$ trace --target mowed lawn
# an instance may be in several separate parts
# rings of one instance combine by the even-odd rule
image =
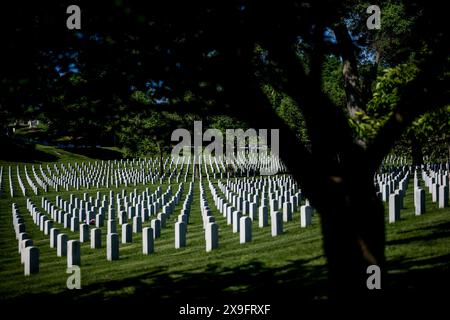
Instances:
[[[251,243],[239,244],[239,233],[232,233],[232,229],[215,207],[205,179],[204,186],[209,204],[219,225],[219,249],[206,253],[204,235],[200,213],[199,182],[195,181],[187,239],[187,248],[174,249],[174,224],[188,190],[187,182],[181,200],[155,244],[155,252],[149,256],[142,255],[142,234],[133,234],[133,244],[120,244],[120,260],[111,262],[106,260],[106,227],[102,227],[102,249],[91,249],[89,243],[81,244],[81,290],[68,290],[66,284],[68,279],[66,257],[57,257],[55,249],[49,247],[49,236],[45,236],[34,224],[26,206],[26,198],[20,194],[14,166],[13,171],[16,195],[14,199],[9,197],[7,163],[0,163],[3,167],[2,194],[0,200],[0,296],[3,302],[38,299],[48,300],[57,299],[76,301],[117,301],[147,298],[154,303],[173,301],[240,301],[244,303],[255,300],[261,303],[279,295],[287,295],[295,289],[295,299],[313,303],[327,300],[326,263],[322,248],[319,214],[314,214],[312,226],[305,229],[300,228],[299,211],[295,212],[293,221],[284,224],[284,234],[278,237],[270,236],[270,227],[258,228],[257,221],[253,223],[253,238]],[[448,285],[448,279],[440,279],[448,273],[450,253],[450,208],[438,209],[427,192],[426,214],[418,217],[414,215],[412,186],[410,182],[401,216],[403,221],[391,224],[386,223],[387,235],[386,252],[390,276],[388,285],[400,290],[416,291]],[[13,202],[17,203],[28,233],[40,251],[40,273],[29,277],[24,276],[12,223],[11,206]],[[28,196],[40,209],[42,195],[54,204],[57,193],[67,200],[71,193],[81,198],[85,192],[94,197],[97,191],[107,195],[108,189],[93,189],[55,193],[52,189],[47,194]],[[128,193],[135,189],[142,191],[146,186],[153,192],[158,185],[130,186],[126,189]],[[78,239],[78,234],[63,229],[62,225],[55,223],[55,227],[68,234],[69,240]],[[175,182],[172,187],[175,192],[178,186]],[[22,175],[24,165],[31,165],[20,163]],[[142,227],[151,226],[147,220]],[[167,185],[163,183],[162,188],[166,191]],[[124,188],[113,189],[117,193]],[[121,231],[118,224],[119,236]]]

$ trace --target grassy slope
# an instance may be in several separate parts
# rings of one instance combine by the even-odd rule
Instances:
[[[123,157],[123,152],[121,149],[113,147],[86,148],[68,149],[61,149],[51,145],[33,144],[13,144],[5,148],[0,155],[0,166],[15,166],[18,164],[34,164],[55,162],[88,161],[96,159],[105,160],[119,159]]]
[[[103,249],[91,249],[87,243],[82,244],[82,291],[69,291],[66,287],[66,258],[56,257],[56,250],[49,247],[48,237],[38,230],[26,210],[24,196],[15,198],[33,241],[40,249],[41,258],[40,273],[30,277],[24,277],[13,229],[10,206],[12,202],[6,189],[0,200],[0,299],[62,299],[101,300],[116,301],[119,296],[121,300],[132,300],[136,297],[148,297],[154,302],[180,301],[193,300],[198,302],[213,300],[225,302],[235,298],[245,302],[255,298],[260,303],[272,297],[296,290],[295,299],[301,299],[305,302],[317,303],[325,299],[326,274],[324,257],[321,248],[321,238],[318,215],[313,217],[313,226],[307,229],[299,229],[299,212],[294,213],[294,221],[285,224],[285,231],[282,236],[274,238],[270,237],[270,228],[259,229],[255,223],[253,227],[253,243],[239,245],[239,235],[231,233],[231,227],[226,225],[226,221],[215,209],[208,189],[207,196],[220,227],[220,249],[206,254],[199,207],[198,185],[196,182],[187,239],[188,247],[178,250],[174,249],[174,236],[173,223],[168,223],[167,228],[162,231],[162,237],[155,241],[155,253],[149,256],[141,255],[141,236],[133,233],[133,244],[120,245],[120,261],[106,262],[105,245],[105,227],[102,231]],[[420,217],[413,216],[412,189],[408,190],[401,221],[387,226],[387,245],[386,249],[391,277],[389,283],[395,288],[409,288],[413,290],[426,290],[430,287],[448,284],[448,280],[440,279],[448,273],[450,240],[450,209],[436,209],[436,205],[431,203],[431,198],[427,193],[427,214]],[[60,161],[80,159],[76,156],[66,154]],[[44,196],[54,202],[56,193],[50,192]],[[83,192],[94,195],[97,190],[72,192],[81,196]],[[40,207],[40,197],[31,196],[32,200]],[[76,235],[68,230],[69,239],[76,239]],[[4,169],[3,184],[7,189],[5,168]],[[181,203],[174,212],[179,213]],[[175,213],[170,221],[177,219]],[[68,192],[62,195],[68,199]],[[56,224],[60,231],[63,226]],[[129,187],[128,192],[135,188]]]

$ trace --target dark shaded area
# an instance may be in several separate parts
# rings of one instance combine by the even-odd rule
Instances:
[[[10,161],[31,163],[42,162],[50,162],[57,161],[58,157],[42,151],[36,149],[34,144],[25,143],[21,141],[18,141],[3,137],[0,137],[0,143],[1,149],[0,158],[1,160]]]
[[[114,150],[107,149],[94,147],[88,147],[86,148],[74,148],[68,149],[66,150],[76,154],[77,154],[89,157],[94,159],[107,160],[121,159],[123,156],[121,152]]]
[[[197,306],[214,306],[223,310],[223,304],[271,304],[271,315],[289,314],[299,307],[314,310],[327,303],[326,292],[326,274],[325,267],[311,267],[306,265],[310,260],[291,261],[288,266],[277,268],[268,268],[259,262],[252,262],[236,268],[221,268],[217,265],[209,265],[206,272],[199,273],[194,270],[186,272],[168,274],[164,268],[157,269],[140,276],[83,287],[80,291],[66,291],[62,294],[54,295],[50,294],[28,295],[15,299],[1,302],[4,306],[39,304],[45,305],[49,303],[62,307],[70,304],[75,309],[84,306],[91,311],[102,313],[110,310],[119,311],[136,307],[136,310],[162,310],[166,318],[175,318],[180,307],[189,304]],[[103,296],[104,291],[118,291],[130,287],[134,287],[134,293],[130,295],[119,295],[107,298]],[[97,306],[92,308],[85,306]]]
[[[34,142],[30,139],[17,139],[5,137],[0,137],[0,144],[2,151],[0,154],[0,160],[15,162],[35,163],[44,162],[53,162],[58,160],[57,156],[43,151],[37,150]],[[79,146],[68,147],[68,145],[59,144],[61,149],[76,154],[88,157],[93,159],[106,160],[122,159],[123,155],[121,152],[114,150],[98,147],[86,146],[88,147],[77,147]]]
[[[414,241],[429,241],[441,239],[446,236],[448,235],[448,231],[438,231],[432,234],[428,234],[423,236],[415,236],[407,239],[403,239],[393,240],[387,242],[388,245],[402,245],[409,244]],[[450,254],[449,257],[450,259]]]
[[[389,275],[387,281],[383,280],[382,291],[369,291],[368,295],[352,301],[342,300],[336,297],[329,300],[325,266],[312,267],[305,264],[312,260],[297,260],[284,267],[276,268],[268,268],[259,262],[252,262],[236,268],[221,268],[216,265],[209,265],[206,272],[198,273],[194,271],[168,274],[165,268],[160,268],[140,276],[83,287],[80,291],[75,290],[56,295],[50,294],[31,294],[16,299],[0,301],[4,308],[23,306],[48,305],[63,310],[69,308],[75,312],[107,315],[130,314],[139,313],[168,318],[185,318],[200,319],[206,316],[179,316],[180,307],[191,306],[212,306],[224,312],[224,304],[270,304],[271,313],[267,316],[222,315],[216,310],[211,318],[249,318],[280,319],[280,316],[297,318],[309,314],[317,316],[342,314],[346,316],[381,315],[386,313],[406,315],[424,311],[429,315],[444,309],[446,295],[439,290],[449,286],[448,267],[417,270]],[[418,265],[417,261],[399,261],[392,261],[392,268],[398,267],[402,269]],[[125,288],[134,288],[133,294],[104,297],[103,293],[123,290]],[[448,255],[430,260],[422,260],[418,263],[423,266],[430,263],[445,262],[448,266]],[[32,308],[24,311],[39,311]],[[233,286],[240,291],[232,291]]]
[[[430,317],[433,315],[441,315],[448,310],[448,288],[450,284],[449,268],[450,262],[450,254],[437,257],[431,257],[427,259],[416,260],[410,259],[400,259],[388,262],[388,266],[390,270],[400,269],[401,270],[409,270],[406,272],[388,274],[388,293],[383,301],[386,305],[385,311],[389,305],[397,314],[408,315],[417,315],[423,313]]]
[[[43,144],[51,144],[55,143],[55,134],[51,131],[47,129],[48,130],[45,130],[41,128],[33,128],[23,127],[18,129],[21,129],[17,131],[16,130],[15,137],[16,139],[25,141],[31,143],[31,142]]]

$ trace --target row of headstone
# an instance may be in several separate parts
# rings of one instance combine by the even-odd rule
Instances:
[[[445,170],[437,170],[439,171],[429,170],[428,172],[424,170],[422,173],[422,178],[426,187],[428,187],[428,191],[432,196],[432,202],[437,204],[439,208],[444,208],[449,206],[449,172]]]
[[[114,170],[109,167],[107,172],[104,167],[96,165],[86,165],[84,162],[79,165],[76,161],[73,165],[71,163],[67,164],[68,168],[62,163],[58,169],[56,163],[53,167],[53,171],[47,164],[47,173],[43,169],[41,164],[39,167],[39,175],[34,166],[32,166],[33,176],[38,185],[42,188],[44,192],[48,192],[48,187],[51,186],[58,192],[58,187],[63,187],[67,191],[71,189],[89,188],[93,186],[98,188],[105,187],[123,185],[127,187],[131,179],[135,186],[139,183],[146,184],[149,182],[154,183],[158,181],[158,173],[156,176],[151,170],[148,174],[144,174],[145,170],[141,168],[130,169],[126,167],[122,169],[118,168]],[[28,181],[31,186],[36,185],[26,172]],[[171,170],[171,178],[177,170]],[[25,171],[28,169],[25,166]]]
[[[291,177],[281,177],[275,178],[272,177],[264,179],[268,182],[268,192],[265,192],[265,183],[262,179],[254,180],[253,184],[240,184],[244,191],[238,190],[239,186],[228,181],[226,185],[218,182],[220,188],[227,198],[234,203],[239,208],[242,201],[234,192],[238,194],[242,194],[252,200],[261,201],[259,208],[259,216],[263,216],[263,220],[260,224],[260,228],[266,226],[267,204],[271,215],[276,211],[282,211],[283,222],[293,221],[293,213],[297,211],[301,200],[301,194],[296,187]],[[300,214],[301,226],[305,227],[311,224],[311,218],[313,211],[312,207],[308,203],[300,208]],[[250,203],[250,217],[253,221],[257,217],[256,212],[256,203]],[[216,205],[220,208],[223,205],[219,199]],[[248,204],[244,199],[244,213]],[[235,191],[233,192],[229,190],[228,185]],[[265,198],[268,194],[269,199]],[[248,189],[249,193],[245,193]],[[279,189],[276,187],[280,185]]]
[[[32,165],[32,170],[34,179],[37,183],[43,190],[44,192],[48,192],[48,185],[45,181],[41,179],[36,171],[35,167],[36,166]],[[40,171],[41,175],[45,176],[45,174],[42,169],[42,165],[40,168]],[[56,189],[55,191],[57,191]]]
[[[432,201],[437,204],[439,208],[444,208],[448,206],[449,192],[449,174],[447,170],[443,170],[441,166],[438,170],[433,169],[435,166],[427,164],[419,167],[404,166],[400,167],[390,168],[390,172],[380,174],[376,175],[375,182],[378,186],[379,190],[378,194],[381,200],[389,202],[388,206],[389,210],[389,223],[397,222],[401,217],[400,213],[404,206],[404,198],[406,194],[410,174],[414,169],[414,175],[413,184],[414,188],[413,193],[414,201],[415,215],[420,215],[424,214],[426,209],[425,203],[425,187],[432,196]],[[421,175],[424,185],[421,187],[418,169],[421,170]]]
[[[221,156],[217,157],[205,154],[200,156],[193,157],[193,161],[196,163],[203,164],[203,170],[201,165],[199,168],[199,176],[202,177],[204,172],[207,180],[211,179],[210,172],[213,179],[224,178],[225,174],[228,180],[232,175],[235,177],[245,177],[256,176],[257,174],[264,175],[271,175],[286,171],[286,167],[282,162],[279,157],[260,150],[260,152],[238,152],[232,156]],[[227,169],[231,167],[231,172]]]
[[[128,207],[128,217],[126,214],[125,207],[122,207],[120,201],[118,201],[118,206],[122,209],[119,213],[119,224],[121,224],[121,241],[123,244],[132,242],[132,233],[139,233],[143,232],[143,254],[150,254],[153,250],[154,245],[153,242],[154,238],[159,237],[161,228],[165,226],[166,213],[167,214],[172,211],[173,203],[178,201],[180,195],[182,190],[182,185],[180,185],[180,189],[175,196],[163,209],[162,213],[158,214],[158,218],[151,221],[151,228],[146,228],[142,229],[142,224],[149,216],[147,207],[141,211],[141,202],[137,204],[138,209],[141,213],[141,215],[136,215],[136,207]],[[114,253],[116,245],[115,243],[116,236],[108,237],[110,245],[106,248],[111,252],[107,255],[113,260],[117,259],[119,255]],[[108,234],[116,232],[115,223],[115,218],[110,209],[110,213],[108,223]],[[170,186],[162,198],[164,199],[162,203],[163,205],[171,194]],[[155,194],[161,195],[161,190],[159,187]],[[132,219],[132,224],[126,222],[127,217],[128,218]],[[148,232],[152,232],[151,236]]]
[[[88,201],[80,200],[72,195],[70,195],[70,204],[59,196],[56,197],[56,202],[58,205],[71,212],[70,214],[59,210],[45,198],[42,198],[42,202],[41,205],[46,211],[51,213],[53,219],[57,220],[60,223],[64,223],[64,228],[71,228],[72,231],[77,231],[77,222],[85,221],[88,224],[92,224],[91,221],[95,213],[95,222],[96,228],[100,228],[103,226],[106,216],[104,207],[99,208],[92,206],[92,197],[90,197]],[[133,231],[136,233],[142,231],[142,220],[148,219],[148,209],[146,208],[142,210],[142,218],[136,215],[136,208],[132,207],[129,210],[129,217],[132,218],[133,224]],[[113,207],[109,206],[108,233],[116,232],[115,211]],[[126,243],[130,237],[126,235],[129,226],[123,227],[124,233],[123,239]],[[125,223],[124,212],[119,212],[119,221],[123,224]],[[108,205],[104,195],[102,203],[104,205]],[[98,204],[100,195],[98,192],[97,195],[96,204]],[[113,196],[112,190],[110,193],[110,201]],[[141,210],[141,204],[138,204],[138,210]],[[84,194],[84,199],[87,199],[87,194]],[[79,209],[80,207],[84,207],[86,205],[85,209]],[[179,197],[178,193],[175,197]]]
[[[44,234],[49,236],[49,243],[51,248],[55,248],[58,257],[66,257],[68,267],[71,267],[75,265],[80,266],[81,262],[80,241],[76,240],[69,240],[68,235],[64,233],[60,233],[59,229],[53,227],[53,221],[49,219],[47,215],[38,211],[33,202],[28,197],[27,202],[27,208],[31,215],[35,224]],[[78,231],[80,227],[78,221],[73,220],[76,217],[72,217],[72,226],[71,231]]]
[[[391,154],[391,155],[386,156],[383,160],[382,163],[383,166],[399,166],[406,165],[408,162],[407,158],[405,157]]]
[[[75,240],[69,240],[67,234],[63,233],[60,233],[59,229],[55,228],[50,228],[50,247],[57,249],[57,256],[62,257],[67,256],[67,261],[68,267],[75,265],[80,265],[81,256],[80,253],[80,243],[90,241],[90,247],[93,249],[98,249],[102,247],[101,233],[101,229],[97,227],[90,229],[88,224],[83,223],[79,225],[80,236],[79,241]],[[107,257],[108,260],[115,260],[119,258],[118,247],[119,249],[118,235],[115,231],[115,220],[109,220],[106,245]],[[30,201],[30,206],[33,216],[41,214],[35,211],[34,206]],[[67,228],[68,214],[65,214],[64,227]],[[71,222],[78,223],[74,220],[77,217],[72,217]],[[127,237],[127,234],[122,233],[122,237]],[[75,227],[70,227],[73,229],[78,229]]]
[[[261,206],[269,205],[271,212],[276,211],[283,210],[283,205],[286,201],[291,203],[291,211],[296,211],[301,199],[301,193],[296,190],[296,187],[282,186],[278,189],[276,186],[273,190],[270,184],[266,193],[266,186],[262,182],[249,187],[248,191],[241,185],[245,190],[240,190],[238,185],[228,180],[226,188],[221,186],[221,190],[225,193],[227,199],[240,210],[243,201],[251,201],[249,202],[256,203],[261,202]],[[283,178],[279,178],[278,183],[283,184]],[[244,211],[247,204],[244,202]],[[227,186],[231,186],[232,192]]]
[[[209,180],[209,188],[215,202],[217,210],[223,214],[223,216],[227,218],[227,224],[232,226],[233,233],[239,233],[240,244],[252,241],[252,222],[255,218],[256,209],[254,207],[250,212],[250,216],[235,209],[236,208],[219,195],[213,183]],[[271,213],[271,232],[272,236],[277,236],[283,232],[283,219],[281,212],[276,211]],[[268,225],[268,208],[265,206],[259,206],[259,227],[263,228]]]
[[[42,179],[41,179],[36,171],[34,164],[32,167],[33,174],[35,179],[39,185],[44,191],[44,192],[48,192],[50,186],[54,188],[57,193],[59,190],[59,186],[51,179],[50,179],[44,171],[41,164],[39,167],[39,171],[41,175]],[[48,165],[47,167],[48,172],[51,176],[51,172]]]
[[[51,220],[46,214],[39,212],[31,200],[27,198],[27,207],[34,222],[44,234],[50,236],[50,247],[55,248],[59,257],[67,256],[67,266],[81,265],[80,243],[91,241],[91,248],[101,248],[101,229],[97,227],[90,230],[88,223],[84,223],[76,211],[72,217],[68,213],[64,213],[51,204],[46,198],[41,198],[41,205],[51,216]],[[175,205],[179,202],[184,186],[180,184],[178,191],[170,199],[171,189],[162,194],[162,198],[167,201],[156,219],[151,220],[151,228],[142,228],[141,217],[130,211],[133,216],[133,224],[123,223],[121,237],[124,244],[132,241],[132,233],[143,232],[143,253],[148,254],[154,251],[154,239],[158,237],[161,229],[174,210]],[[200,204],[205,230],[206,251],[210,251],[219,247],[218,226],[208,206],[203,186],[200,182]],[[186,245],[187,228],[193,195],[193,183],[191,182],[189,191],[175,225],[175,247],[180,248]],[[254,219],[247,214],[242,214],[235,209],[230,217],[233,231],[240,234],[240,243],[246,243],[252,241],[252,223]],[[108,223],[107,241],[107,260],[115,260],[119,258],[119,237],[115,229],[115,224]],[[283,212],[275,211],[270,214],[272,228],[271,232],[274,237],[283,232],[283,216],[287,221],[292,220],[290,207],[284,203]],[[53,227],[53,220],[57,221],[73,231],[79,231],[79,240],[69,240],[67,234],[60,233],[58,229]],[[212,182],[208,180],[213,197],[217,203],[221,200]],[[267,217],[268,213],[266,206],[259,219],[264,226],[268,225]],[[90,203],[94,200],[85,193],[82,200]],[[114,221],[114,212],[110,212],[108,222]],[[58,195],[56,201],[60,206],[64,200]],[[76,206],[75,198],[72,194],[71,201]],[[102,197],[97,192],[97,201]],[[96,215],[106,215],[103,211]],[[225,200],[221,205],[228,205]],[[110,200],[114,197],[110,193]],[[114,201],[107,201],[106,205]],[[94,206],[87,206],[91,210]],[[108,200],[103,197],[103,201]],[[83,203],[78,200],[78,204]]]
[[[277,196],[283,195],[284,193],[289,191],[292,195],[299,191],[297,186],[294,180],[289,176],[284,175],[284,176],[248,178],[238,179],[236,178],[227,180],[227,186],[232,191],[241,195],[251,193],[256,189],[260,190],[263,189],[267,189],[267,193],[275,193],[280,190],[280,192]]]
[[[15,193],[14,194],[13,182],[11,168],[9,165],[8,170],[8,181],[10,193],[10,197],[13,198]]]
[[[26,196],[26,189],[24,184],[22,180],[20,175],[19,166],[17,166],[17,178],[19,186],[22,192],[23,196]]]
[[[400,210],[404,208],[404,200],[407,190],[410,172],[410,168],[408,166],[404,166],[394,169],[391,168],[391,172],[378,174],[375,177],[375,184],[378,188],[377,195],[384,202],[388,202],[388,220],[390,224],[400,220]]]
[[[300,224],[302,228],[305,228],[311,225],[312,223],[312,217],[314,213],[313,207],[309,204],[309,200],[307,199],[305,199],[305,205],[302,205],[300,208]]]
[[[214,216],[213,217],[212,211],[209,206],[206,198],[205,191],[203,184],[199,181],[200,197],[200,210],[202,218],[203,224],[203,228],[205,231],[205,238],[206,252],[209,252],[219,247],[219,227]]]
[[[233,233],[241,233],[240,225],[241,227],[240,220],[245,215],[247,211],[244,213],[231,204],[226,201],[226,199],[222,198],[218,193],[215,187],[211,181],[208,181],[210,192],[212,194],[215,204],[216,208],[227,220],[227,225],[231,225]],[[235,205],[237,197],[233,197]],[[252,207],[251,214],[254,214],[253,209],[254,211],[253,205]],[[244,205],[246,210],[248,205]],[[209,207],[208,210],[209,212]]]
[[[191,204],[193,200],[193,183],[191,182],[188,192],[177,220],[174,227],[175,237],[175,248],[178,249],[186,246],[187,242],[187,232],[189,220]]]
[[[90,242],[90,245],[91,249],[97,249],[102,247],[101,234],[101,229],[97,227],[95,228],[90,229],[89,225],[84,223],[80,225],[80,229],[79,227],[80,232],[80,236],[79,241],[82,243],[86,242]]]
[[[268,225],[268,219],[270,215],[270,222],[274,221],[273,234],[278,236],[278,232],[282,227],[277,221],[280,207],[277,202],[277,199],[271,199],[269,208],[265,199],[264,184],[260,179],[257,186],[246,184],[240,186],[250,192],[250,200],[252,194],[259,188],[263,189],[261,193],[261,204],[257,211],[255,202],[250,204],[249,218],[252,220],[258,220],[260,229]],[[236,232],[240,229],[240,221],[237,220],[243,217],[239,210],[235,210],[234,206],[218,195],[212,182],[210,180],[210,189],[215,201],[216,207],[227,219],[227,223],[233,225],[233,231]],[[289,191],[284,191],[284,196],[279,200],[283,201],[281,209],[282,222],[288,222],[293,220],[293,215],[294,209],[300,204],[298,200],[301,196],[300,193],[291,196]],[[313,210],[306,199],[306,204],[300,207],[300,223],[301,227],[308,227],[311,223]],[[227,184],[236,192],[240,193],[233,183],[222,184],[219,180],[218,185],[224,195],[228,194],[228,198],[239,206],[239,197],[236,197],[234,193],[229,190]],[[267,181],[274,182],[274,186],[278,181],[270,177]],[[253,199],[259,200],[259,193],[255,193]],[[245,200],[243,209],[246,210]],[[290,200],[285,202],[284,197]],[[236,224],[232,223],[236,220]],[[282,192],[282,189],[277,192]]]
[[[30,177],[28,174],[27,168],[25,165],[24,169],[25,175],[26,181],[27,179],[28,184],[31,188],[36,196],[37,194],[38,196],[38,188],[34,182]],[[19,172],[18,173],[19,175]]]
[[[376,185],[378,185],[378,191],[382,201],[388,202],[390,195],[400,189],[405,194],[408,183],[409,171],[407,167],[403,167],[395,172],[390,173],[386,173],[380,174],[376,176]]]
[[[24,266],[24,275],[29,276],[39,272],[39,249],[33,245],[33,242],[30,236],[25,229],[25,224],[23,218],[20,214],[18,209],[17,204],[13,203],[12,208],[13,225],[15,232],[16,238],[18,241],[18,251],[20,256],[21,262]]]
[[[133,216],[134,212],[131,212],[133,219],[133,227],[128,223],[122,224],[122,243],[132,243],[132,233],[138,233],[142,232],[142,250],[143,254],[147,255],[154,252],[154,240],[161,236],[161,229],[165,227],[166,223],[180,199],[183,191],[183,184],[179,184],[179,188],[173,197],[169,199],[171,192],[171,188],[161,197],[164,198],[162,212],[158,213],[157,218],[150,220],[151,227],[142,228],[142,220],[140,215]],[[118,234],[109,226],[113,225],[113,218],[108,221],[107,248],[107,260],[113,261],[119,259],[119,253]],[[186,212],[189,214],[189,206],[192,199],[192,187],[191,187],[185,202],[183,206],[182,215]],[[179,233],[178,237],[179,243],[183,242]],[[185,242],[185,231],[184,233],[184,246]],[[166,204],[164,202],[168,200]]]
[[[253,176],[258,172],[262,174],[282,172],[286,171],[286,167],[277,156],[262,153],[258,154],[239,152],[235,157],[213,157],[209,155],[203,155],[199,157],[167,157],[162,160],[163,172],[160,172],[160,160],[156,158],[144,159],[134,159],[128,162],[113,161],[75,162],[43,167],[43,165],[31,165],[32,175],[28,174],[27,167],[25,167],[26,178],[34,193],[38,194],[38,185],[45,194],[51,186],[57,193],[61,187],[67,191],[74,190],[96,188],[123,187],[142,185],[160,183],[167,181],[169,185],[174,181],[179,184],[183,180],[187,182],[188,172],[192,170],[192,182],[196,175],[195,170],[200,170],[199,176],[202,177],[202,164],[207,177],[212,173],[214,179],[234,176]],[[21,181],[19,172],[18,178],[21,189],[26,188]]]

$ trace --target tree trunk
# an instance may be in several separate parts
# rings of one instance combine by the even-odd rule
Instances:
[[[326,99],[320,100],[320,92],[313,98],[314,87],[304,84],[298,76],[289,73],[287,78],[290,84],[288,92],[299,101],[303,100],[312,105],[301,111],[308,112],[306,119],[317,125],[310,127],[312,151],[308,150],[280,117],[275,114],[270,103],[260,89],[260,82],[254,82],[254,70],[245,71],[245,66],[239,62],[246,59],[239,57],[235,64],[228,69],[238,68],[233,74],[232,81],[226,88],[232,88],[235,97],[230,103],[234,108],[235,115],[247,120],[249,124],[256,128],[278,128],[280,133],[280,157],[302,189],[302,193],[307,197],[320,214],[325,254],[328,265],[331,293],[336,300],[352,303],[354,298],[365,296],[369,291],[366,285],[368,276],[366,272],[369,265],[376,264],[384,271],[385,264],[384,247],[385,243],[384,222],[384,209],[376,194],[373,178],[373,171],[368,169],[369,162],[362,148],[354,144],[353,139],[348,130],[348,122],[326,104]],[[292,71],[293,65],[283,52],[276,51],[277,61],[285,61],[288,66],[284,69]],[[307,92],[308,96],[294,96],[297,91],[292,88],[302,88],[302,93]],[[314,107],[313,102],[323,106],[319,109]]]
[[[343,61],[343,68],[342,72],[344,81],[344,88],[346,96],[348,113],[351,118],[357,120],[361,117],[363,110],[362,108],[364,104],[362,90],[362,85],[359,76],[355,51],[356,49],[345,25],[341,24],[335,28],[335,32],[339,53]]]
[[[450,143],[446,146],[448,146],[448,160],[450,163]]]
[[[422,165],[423,163],[423,155],[422,144],[414,137],[412,137],[410,141],[411,141],[411,151],[413,166]]]
[[[368,265],[378,265],[383,273],[385,268],[385,260],[384,249],[385,243],[384,210],[382,204],[378,198],[371,178],[363,180],[357,176],[362,174],[354,169],[349,176],[343,178],[341,182],[333,183],[319,200],[317,207],[321,214],[321,220],[325,254],[327,258],[332,297],[336,302],[345,304],[354,303],[356,299],[361,302],[370,294],[366,282],[368,277],[367,270]]]

